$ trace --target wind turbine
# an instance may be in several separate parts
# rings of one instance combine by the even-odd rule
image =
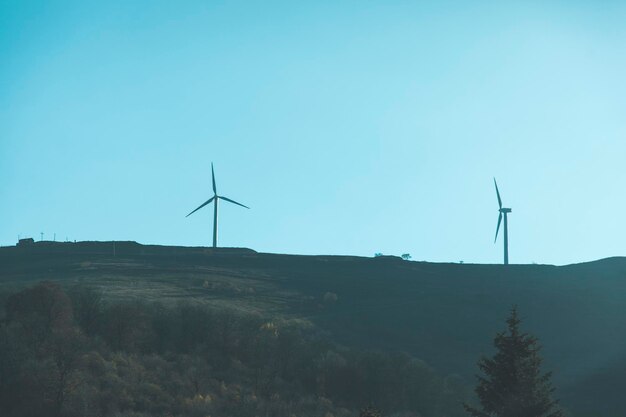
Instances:
[[[187,217],[214,201],[214,213],[213,236],[213,247],[216,248],[217,246],[218,224],[218,204],[219,200],[223,200],[243,207],[248,209],[250,208],[246,206],[226,197],[217,195],[216,186],[215,176],[214,174],[213,163],[211,163],[212,175],[212,185],[214,196],[205,202],[186,216]]]
[[[499,215],[494,243],[494,245],[497,240],[498,234],[503,217],[504,219],[504,264],[507,265],[509,264],[508,243],[508,221],[507,215],[512,212],[512,208],[503,208],[501,197],[498,188],[497,183],[494,177],[494,182],[496,190],[499,207]]]

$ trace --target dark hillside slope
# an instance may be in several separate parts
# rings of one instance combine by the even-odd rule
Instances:
[[[496,331],[503,330],[503,321],[512,305],[518,305],[524,321],[524,328],[538,336],[542,342],[546,367],[555,371],[554,380],[564,404],[572,409],[626,415],[626,405],[621,404],[621,396],[612,387],[626,384],[626,258],[614,258],[571,266],[438,264],[405,261],[394,257],[367,258],[338,256],[304,256],[261,254],[248,249],[222,249],[146,246],[130,242],[43,243],[25,247],[0,247],[0,283],[4,289],[18,287],[43,279],[88,283],[100,286],[108,297],[117,298],[170,301],[193,300],[258,312],[307,318],[328,331],[341,343],[379,349],[408,351],[444,373],[458,373],[471,383],[476,361],[482,355],[491,353],[491,341]]]

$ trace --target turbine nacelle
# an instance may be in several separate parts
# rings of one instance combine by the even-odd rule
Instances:
[[[510,208],[503,208],[499,209],[499,212],[502,213],[511,213],[512,211],[512,209]]]

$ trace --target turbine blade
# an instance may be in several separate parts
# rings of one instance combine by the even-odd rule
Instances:
[[[212,173],[212,186],[214,193],[215,195],[216,193],[216,184],[214,172],[213,163],[211,163]]]
[[[497,183],[495,177],[494,178],[494,182],[497,194],[498,202],[500,210],[502,207],[502,202],[498,188]]]
[[[199,210],[205,206],[211,203],[215,198],[215,196],[211,198],[194,210],[187,215],[186,217],[188,217],[192,214]]]
[[[494,244],[497,240],[498,234],[501,223],[503,216],[503,215],[501,212],[499,215],[497,226],[496,234],[494,240]]]
[[[220,199],[225,200],[232,203],[249,209],[249,207],[235,201],[225,197],[219,196],[217,197]]]

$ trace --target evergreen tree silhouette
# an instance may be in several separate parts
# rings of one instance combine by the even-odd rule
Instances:
[[[542,360],[539,354],[540,347],[537,338],[525,333],[521,333],[519,328],[520,322],[516,307],[512,307],[510,316],[507,321],[508,332],[498,333],[493,341],[498,352],[491,358],[483,358],[479,361],[478,365],[484,376],[477,376],[479,382],[475,390],[481,405],[481,410],[464,403],[465,410],[473,417],[564,417],[563,413],[558,406],[558,402],[552,398],[553,388],[550,381],[552,372],[542,373],[540,368]]]

